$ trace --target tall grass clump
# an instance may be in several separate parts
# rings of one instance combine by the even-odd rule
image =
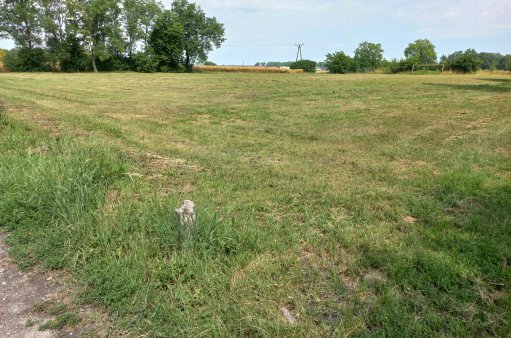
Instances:
[[[13,255],[26,267],[41,261],[46,267],[54,269],[66,267],[69,261],[70,253],[74,248],[71,238],[79,242],[75,237],[80,231],[85,232],[95,223],[96,211],[104,202],[109,185],[122,175],[124,164],[112,152],[94,149],[89,147],[78,147],[66,138],[54,138],[30,131],[25,127],[2,117],[0,144],[0,225],[13,231],[10,241],[13,245]]]

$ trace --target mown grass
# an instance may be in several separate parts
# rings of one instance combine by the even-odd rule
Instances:
[[[511,200],[511,84],[509,76],[465,76],[246,74],[5,74],[0,77],[0,97],[5,106],[0,125],[0,225],[10,228],[12,253],[24,268],[39,263],[51,269],[68,269],[78,281],[83,301],[105,307],[121,328],[154,336],[301,336],[356,335],[425,336],[508,335],[510,328]],[[173,210],[185,199],[193,199],[199,207],[196,233],[187,233],[174,223]],[[299,322],[289,325],[279,309],[286,307]]]

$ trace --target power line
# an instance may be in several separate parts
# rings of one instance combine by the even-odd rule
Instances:
[[[285,47],[294,46],[294,44],[279,44],[261,45],[234,45],[224,44],[226,45],[222,45],[222,47],[227,48],[257,48],[276,47]]]

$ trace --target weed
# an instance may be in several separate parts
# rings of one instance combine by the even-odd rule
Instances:
[[[26,327],[31,327],[40,322],[38,320],[28,319],[25,324]]]
[[[61,330],[66,326],[70,327],[74,327],[80,323],[82,319],[78,314],[71,312],[67,312],[58,315],[55,319],[46,322],[38,327],[38,331],[51,330],[57,330],[55,331]]]

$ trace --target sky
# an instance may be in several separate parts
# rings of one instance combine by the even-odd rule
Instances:
[[[455,51],[473,48],[480,52],[499,52],[503,54],[511,54],[511,0],[370,0],[278,0],[274,1],[262,0],[197,0],[196,2],[205,11],[207,16],[215,16],[219,22],[224,23],[226,41],[217,49],[209,54],[209,59],[217,64],[234,65],[251,65],[261,61],[290,61],[295,59],[297,48],[294,44],[303,43],[302,52],[303,58],[323,62],[327,53],[342,51],[352,56],[358,44],[365,41],[382,44],[386,59],[403,58],[403,52],[407,45],[415,40],[427,38],[435,45],[438,56],[447,55]],[[12,48],[12,41],[0,41],[0,48]],[[163,0],[165,6],[170,7],[171,0]]]

